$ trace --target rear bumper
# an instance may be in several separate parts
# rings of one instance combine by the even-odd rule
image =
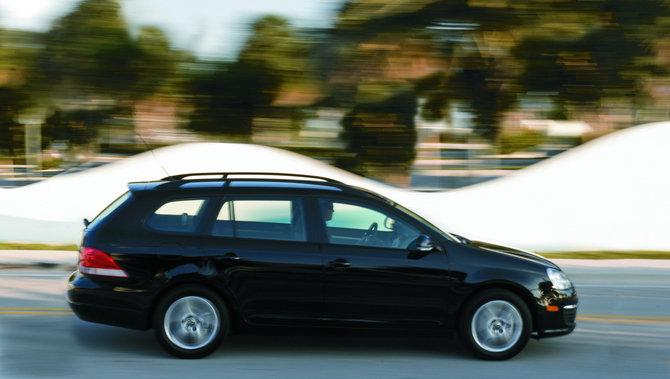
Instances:
[[[85,277],[75,272],[70,277],[68,281],[67,301],[70,307],[77,317],[85,321],[102,324],[140,330],[147,330],[151,327],[148,318],[148,314],[145,307],[138,307],[136,303],[136,297],[125,299],[125,294],[116,292],[111,289],[102,287],[95,284]]]

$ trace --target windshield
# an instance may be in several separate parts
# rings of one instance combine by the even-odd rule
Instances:
[[[453,236],[449,233],[441,230],[425,219],[412,211],[408,209],[397,203],[391,202],[391,203],[395,208],[412,217],[419,220],[424,224],[433,230],[433,231],[442,235],[454,242],[462,242]]]
[[[382,200],[392,206],[411,217],[421,221],[424,225],[428,226],[431,230],[437,233],[454,242],[463,243],[460,239],[455,237],[451,234],[440,229],[419,215],[399,204],[383,196],[373,192],[360,188],[358,188],[370,196]]]

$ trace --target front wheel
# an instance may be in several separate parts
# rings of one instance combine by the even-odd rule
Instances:
[[[459,335],[462,342],[478,357],[491,360],[502,360],[511,358],[520,352],[528,342],[532,327],[532,319],[527,306],[517,295],[505,290],[490,290],[477,295],[465,306],[462,313],[459,326]]]
[[[163,297],[158,303],[153,319],[154,334],[162,348],[172,355],[179,358],[194,359],[201,358],[209,355],[217,349],[227,334],[229,326],[229,316],[225,305],[215,293],[203,287],[189,285],[175,289]]]

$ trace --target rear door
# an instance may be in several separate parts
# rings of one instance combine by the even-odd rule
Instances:
[[[313,226],[306,222],[304,200],[296,196],[230,196],[223,199],[212,222],[206,227],[202,237],[204,252],[213,262],[220,279],[233,294],[246,321],[257,324],[315,324],[322,315],[323,297],[323,265]]]

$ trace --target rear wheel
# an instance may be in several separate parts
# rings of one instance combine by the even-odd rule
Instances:
[[[217,295],[210,290],[203,287],[190,285],[178,288],[165,295],[159,302],[156,308],[153,319],[154,334],[162,348],[172,355],[179,358],[194,359],[201,358],[209,355],[217,349],[227,335],[229,327],[229,315],[225,305]]]
[[[520,352],[526,345],[530,337],[532,319],[527,306],[517,295],[505,290],[490,290],[477,295],[464,307],[459,324],[459,335],[462,342],[478,357],[491,360],[502,360],[511,358]]]

